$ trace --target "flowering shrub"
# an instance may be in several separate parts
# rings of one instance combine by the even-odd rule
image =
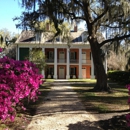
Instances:
[[[126,115],[126,118],[128,126],[130,126],[130,113]],[[129,93],[128,94],[130,95],[130,84],[126,85],[127,90],[128,88]],[[128,104],[130,104],[130,97],[128,99]],[[129,107],[129,109],[130,109],[130,108]]]
[[[3,50],[2,47],[1,49],[0,47],[0,54]]]
[[[38,70],[34,64],[28,61],[18,61],[5,57],[1,59],[0,60],[0,119],[3,121],[9,118],[13,121],[15,117],[16,113],[16,107],[19,106],[23,109],[25,109],[23,103],[23,99],[26,99],[35,101],[38,97],[37,95],[39,94],[39,87],[41,83],[42,85],[42,74],[41,76],[38,72]]]

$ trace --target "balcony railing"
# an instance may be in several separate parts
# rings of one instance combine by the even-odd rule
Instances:
[[[89,64],[90,65],[91,64],[91,60],[82,59],[82,64]],[[79,59],[70,59],[70,61],[69,61],[71,64],[76,63],[74,64],[79,63]],[[57,59],[57,63],[67,63],[67,59]],[[54,59],[46,59],[46,63],[54,63]]]
[[[79,63],[79,60],[77,59],[70,59],[70,63]]]
[[[54,63],[54,59],[46,59],[46,63]]]
[[[82,59],[82,64],[91,64],[91,60]]]
[[[66,59],[58,59],[57,62],[60,63],[66,63]]]

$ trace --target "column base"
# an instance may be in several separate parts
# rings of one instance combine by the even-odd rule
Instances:
[[[44,79],[45,77],[44,70],[42,70],[42,73]]]
[[[55,78],[53,79],[57,79],[57,75],[52,76]]]
[[[70,75],[66,75],[66,79],[70,79]]]
[[[91,79],[95,79],[95,76],[93,75],[92,74]]]
[[[78,78],[81,79],[82,79],[82,75],[79,75]]]

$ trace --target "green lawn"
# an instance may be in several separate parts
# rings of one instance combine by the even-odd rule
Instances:
[[[90,82],[95,83],[96,81],[96,79],[69,79],[70,82]]]
[[[73,89],[77,92],[79,97],[80,97],[86,108],[86,110],[93,112],[103,113],[108,112],[119,112],[128,111],[129,107],[127,103],[128,97],[128,90],[124,87],[126,86],[119,85],[115,83],[113,84],[111,83],[110,85],[112,89],[112,93],[104,92],[95,92],[94,93],[93,88],[95,84],[96,83],[87,81],[80,84],[76,84],[76,83],[72,85]]]

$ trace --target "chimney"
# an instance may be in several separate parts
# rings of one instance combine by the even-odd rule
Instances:
[[[77,25],[74,25],[74,32],[77,32]]]

